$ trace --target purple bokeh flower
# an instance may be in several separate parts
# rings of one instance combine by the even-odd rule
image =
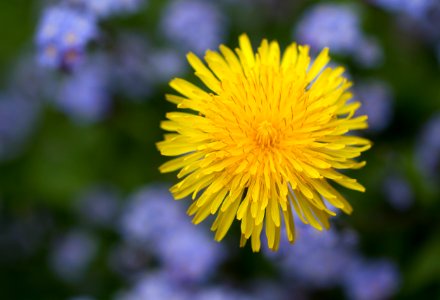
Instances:
[[[361,66],[367,68],[371,68],[379,66],[384,59],[383,51],[379,43],[375,38],[367,36],[362,32],[359,10],[356,6],[343,4],[319,4],[307,10],[300,20],[296,28],[294,33],[299,42],[310,45],[312,51],[316,53],[325,47],[329,48],[331,53],[348,56],[350,56]]]
[[[276,266],[281,270],[282,274],[288,278],[293,279],[298,283],[316,287],[330,287],[341,283],[341,279],[340,275],[351,262],[355,252],[354,250],[357,242],[357,238],[354,232],[350,231],[341,232],[337,232],[333,229],[326,231],[318,231],[298,221],[296,227],[297,241],[293,246],[284,238],[281,243],[279,251],[277,253],[266,251],[267,256],[274,261]]]
[[[151,72],[154,73],[154,79],[157,83],[161,83],[168,82],[172,78],[183,74],[187,67],[185,62],[177,52],[171,49],[156,49],[151,54],[149,58],[150,63],[149,64],[151,68]]]
[[[400,277],[396,266],[391,262],[386,260],[368,261],[358,259],[340,275],[344,275],[344,289],[349,299],[358,300],[383,300],[388,299],[396,293],[399,287]]]
[[[67,3],[80,6],[96,16],[100,18],[106,18],[111,16],[116,15],[127,13],[133,13],[137,11],[146,0],[66,0]]]
[[[93,15],[64,6],[55,6],[46,9],[38,26],[35,38],[38,54],[38,60],[41,65],[52,68],[57,68],[61,67],[69,69],[78,65],[84,55],[85,49],[89,42],[97,36],[98,32],[96,21]]]
[[[163,264],[164,269],[169,273],[171,278],[177,282],[184,283],[203,282],[209,279],[211,275],[215,274],[218,266],[224,257],[222,245],[217,243],[207,235],[201,229],[189,224],[186,226],[183,225],[179,228],[175,228],[171,235],[159,241],[158,255]]]
[[[357,235],[352,230],[338,231],[333,228],[327,231],[320,232],[300,222],[296,222],[297,241],[293,246],[289,244],[286,238],[283,239],[278,252],[265,252],[268,258],[273,261],[287,281],[292,281],[306,289],[326,288],[338,286],[344,287],[350,299],[358,300],[371,299],[376,300],[387,299],[396,292],[399,280],[399,274],[397,269],[391,262],[384,260],[373,260],[367,261],[358,254],[357,246],[358,242]]]
[[[428,12],[436,4],[436,0],[371,0],[369,1],[386,10],[393,12],[398,12],[407,14],[415,18],[419,18],[425,16]]]
[[[202,289],[194,294],[191,298],[193,300],[253,300],[260,300],[260,297],[251,295],[247,295],[244,293],[236,290],[226,285],[221,285]],[[282,300],[277,298],[271,298],[273,299]]]
[[[223,40],[226,32],[225,20],[219,9],[215,6],[214,2],[197,0],[173,0],[163,13],[162,20],[160,26],[163,33],[168,40],[185,52],[192,51],[199,55],[204,53],[207,49],[216,49]]]
[[[123,237],[127,242],[144,249],[155,256],[160,262],[164,269],[176,283],[190,283],[204,281],[210,277],[224,258],[223,248],[204,233],[202,227],[193,227],[185,213],[184,208],[174,201],[170,193],[164,186],[157,185],[143,188],[132,197],[122,216],[121,229]]]
[[[78,123],[92,123],[102,120],[106,115],[109,110],[111,103],[111,98],[109,94],[109,83],[107,67],[105,60],[103,61],[98,59],[82,66],[72,74],[68,75],[61,84],[60,89],[55,104],[65,113]]]
[[[71,281],[79,280],[87,269],[94,257],[97,251],[97,242],[93,236],[86,232],[77,230],[69,233],[63,237],[56,243],[50,258],[50,263],[54,272],[64,280]]]
[[[351,54],[355,52],[363,37],[360,27],[360,21],[356,10],[352,6],[335,4],[320,4],[309,9],[300,20],[296,29],[296,36],[300,42],[310,45],[315,52],[325,47],[329,47],[332,52],[339,54]]]
[[[157,300],[161,299],[174,300],[188,300],[190,299],[183,289],[177,285],[173,284],[173,281],[169,279],[165,273],[159,272],[154,273],[150,273],[143,276],[138,279],[130,290],[122,292],[114,298],[117,300],[137,300],[146,299]]]
[[[132,196],[122,214],[121,221],[121,231],[124,239],[131,243],[141,246],[148,250],[155,250],[158,246],[157,244],[160,239],[165,239],[184,224],[187,220],[184,212],[174,200],[166,187],[160,186],[149,186],[141,189]]]

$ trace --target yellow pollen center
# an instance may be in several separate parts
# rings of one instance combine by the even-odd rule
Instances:
[[[256,133],[256,141],[260,146],[265,147],[270,147],[274,145],[278,140],[278,135],[279,135],[276,129],[274,128],[272,123],[267,121],[263,121],[258,125]]]

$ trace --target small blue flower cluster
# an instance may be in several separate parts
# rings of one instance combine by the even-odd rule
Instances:
[[[105,18],[110,17],[116,15],[127,13],[132,13],[136,12],[145,0],[64,0],[68,3],[72,5],[77,6],[92,13],[99,18]]]
[[[109,109],[111,104],[111,100],[109,92],[108,72],[107,74],[104,62],[101,66],[99,61],[95,61],[85,64],[79,67],[77,71],[70,76],[66,77],[60,84],[58,93],[55,99],[55,105],[62,111],[73,118],[72,119],[79,123],[85,122],[87,123],[100,120],[105,116]]]
[[[84,57],[88,44],[93,40],[97,39],[99,34],[98,23],[98,19],[125,12],[132,12],[139,8],[142,0],[65,0],[59,4],[46,9],[43,14],[35,36],[35,41],[38,52],[38,60],[42,66],[53,68],[63,68],[69,70],[78,66]]]
[[[84,55],[85,49],[89,42],[93,39],[97,37],[98,31],[95,17],[91,13],[78,11],[66,6],[55,6],[47,9],[44,13],[40,22],[35,39],[38,50],[38,59],[41,65],[53,68],[71,68],[75,66],[80,62]]]
[[[89,1],[79,0],[65,0],[59,4],[48,8],[43,13],[35,37],[38,56],[38,63],[40,67],[68,71],[60,78],[52,78],[48,80],[53,86],[45,98],[54,100],[53,104],[78,124],[98,122],[107,117],[111,110],[113,94],[121,94],[131,99],[140,99],[150,95],[153,85],[162,84],[171,77],[180,74],[186,69],[186,65],[176,50],[169,47],[154,48],[140,35],[125,33],[115,36],[115,48],[102,50],[98,23],[101,19],[124,13],[133,13],[141,7],[143,0],[93,0]],[[191,26],[192,18],[196,19],[194,24],[203,20],[205,12],[212,14],[208,19],[212,26],[204,26],[206,33],[200,32],[195,40],[201,41],[202,45],[181,43],[178,37],[176,41],[168,41],[173,45],[181,45],[180,50],[186,50],[190,47],[195,47],[196,51],[205,47],[217,45],[222,26],[220,13],[213,4],[193,2],[189,7],[174,12],[178,15],[191,15],[189,19],[185,17],[181,18],[183,23],[188,22],[185,26]],[[97,46],[94,55],[87,53],[87,47],[93,40]],[[176,29],[175,34],[182,34],[181,30]],[[192,9],[200,6],[199,13]],[[168,14],[164,19],[173,20]]]
[[[310,45],[311,49],[316,52],[325,47],[329,47],[332,53],[352,57],[361,65],[365,67],[373,67],[377,66],[382,62],[383,56],[382,50],[377,41],[373,37],[365,36],[361,29],[360,12],[353,6],[342,4],[319,4],[307,10],[300,20],[295,28],[294,33],[299,42]]]
[[[123,236],[127,243],[132,243],[151,253],[160,260],[165,271],[177,282],[198,282],[206,280],[214,273],[223,258],[223,249],[221,244],[217,244],[202,230],[193,226],[189,221],[181,207],[176,204],[166,188],[158,186],[144,188],[134,195],[122,215],[121,229]]]
[[[376,260],[370,261],[359,258],[350,265],[344,272],[344,280],[343,285],[347,295],[348,299],[361,300],[375,300],[390,299],[398,288],[400,276],[396,267],[394,264],[387,260]]]
[[[310,289],[335,287],[339,285],[343,287],[350,299],[387,299],[396,292],[399,284],[399,275],[393,263],[389,261],[378,261],[372,260],[367,262],[357,251],[357,235],[352,231],[337,231],[333,228],[328,231],[319,232],[297,219],[296,226],[297,241],[294,247],[290,245],[285,237],[282,241],[279,251],[275,252],[265,249],[266,256],[277,266],[284,278],[299,284]],[[364,298],[369,292],[373,298]],[[381,277],[387,279],[382,281]]]
[[[436,0],[415,0],[417,1],[411,0],[371,0],[372,3],[385,9],[392,12],[398,12],[407,14],[413,17],[418,18],[425,16],[436,4]]]
[[[50,258],[50,264],[54,272],[61,278],[69,282],[79,281],[89,266],[89,265],[96,255],[98,248],[98,244],[96,238],[87,232],[80,230],[75,230],[68,233],[57,241],[53,248],[53,252]]]
[[[256,284],[246,291],[239,290],[227,284],[212,286],[193,288],[188,288],[188,286],[178,285],[164,272],[153,272],[144,274],[135,281],[132,288],[126,291],[122,291],[116,296],[116,300],[164,299],[181,300],[273,300],[271,299],[283,300],[292,299],[292,296],[298,299],[299,294],[287,294],[283,292],[286,289],[278,285],[274,286],[275,290],[271,290],[270,296],[266,294],[267,290],[261,293],[258,288],[267,288],[266,282]]]
[[[185,215],[184,208],[173,200],[165,185],[153,184],[142,188],[131,196],[123,207],[118,205],[119,201],[115,190],[106,186],[99,186],[88,189],[80,195],[76,204],[76,208],[85,223],[58,239],[54,246],[50,260],[50,265],[59,278],[67,282],[79,282],[90,270],[90,266],[95,260],[100,242],[96,237],[96,231],[105,228],[119,233],[118,245],[108,255],[108,267],[130,282],[130,288],[120,291],[114,298],[120,300],[155,299],[191,299],[202,300],[225,299],[250,300],[291,299],[292,295],[300,299],[306,299],[307,295],[315,291],[339,286],[343,288],[348,298],[357,300],[372,299],[380,300],[389,298],[397,291],[400,279],[396,266],[390,261],[383,259],[377,260],[364,258],[358,250],[358,235],[352,230],[336,230],[334,225],[330,231],[319,232],[297,220],[296,225],[297,243],[292,247],[284,237],[278,252],[264,251],[265,256],[280,273],[282,282],[290,282],[289,286],[281,288],[280,284],[264,278],[249,282],[246,289],[238,289],[222,280],[214,285],[210,284],[213,275],[218,273],[221,264],[228,258],[222,244],[215,243],[203,228],[193,226]],[[92,226],[93,230],[85,230],[83,225]]]
[[[164,35],[170,42],[178,47],[184,52],[192,51],[199,55],[203,54],[208,49],[216,49],[223,41],[226,35],[226,22],[222,14],[213,2],[198,0],[173,0],[165,9],[160,26]]]
[[[226,283],[210,285],[211,276],[217,273],[220,265],[226,258],[223,245],[217,243],[205,232],[206,228],[194,227],[189,221],[182,206],[175,202],[164,185],[156,184],[141,188],[130,197],[123,208],[118,206],[117,193],[112,188],[100,186],[88,189],[80,195],[76,204],[76,208],[85,223],[78,227],[91,226],[96,230],[105,228],[119,232],[120,243],[110,254],[108,262],[110,269],[117,272],[131,282],[131,287],[118,293],[115,298],[120,300],[157,299],[207,300],[224,299],[249,300],[270,300],[273,295],[278,295],[280,299],[288,299],[284,291],[275,283],[266,280],[251,284],[249,291],[238,290]],[[90,270],[91,264],[95,261],[99,243],[93,230],[75,229],[60,237],[54,245],[50,260],[51,269],[63,280],[72,283],[78,283]]]

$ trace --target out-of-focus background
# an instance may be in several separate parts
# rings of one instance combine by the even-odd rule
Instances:
[[[60,0],[46,1],[13,0],[0,3],[0,299],[108,299],[127,300],[198,299],[202,300],[275,299],[437,299],[440,294],[440,2],[436,0],[302,1],[262,0]],[[328,45],[335,64],[346,66],[346,75],[354,81],[353,94],[363,103],[362,112],[369,115],[370,128],[363,134],[374,141],[374,147],[364,155],[368,162],[364,169],[349,173],[366,185],[367,193],[343,191],[354,207],[353,216],[336,216],[331,231],[320,233],[298,223],[298,241],[293,247],[283,243],[278,253],[262,252],[254,255],[248,247],[239,250],[237,227],[220,244],[213,241],[208,222],[195,227],[184,213],[188,202],[174,202],[167,191],[176,174],[160,175],[157,168],[163,161],[154,145],[163,136],[158,123],[173,106],[164,100],[164,94],[172,91],[166,84],[174,76],[194,79],[184,57],[189,50],[203,56],[205,49],[216,49],[221,42],[235,48],[238,35],[247,32],[256,46],[262,38],[277,39],[284,47],[293,40],[311,45],[313,53]]]

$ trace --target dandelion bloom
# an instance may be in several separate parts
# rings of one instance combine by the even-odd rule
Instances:
[[[281,223],[284,218],[288,240],[293,243],[295,239],[293,209],[301,221],[321,230],[329,228],[329,218],[336,214],[326,207],[326,201],[347,213],[352,211],[350,204],[343,197],[327,180],[333,181],[347,188],[360,191],[365,190],[356,180],[339,173],[337,169],[358,169],[366,164],[353,160],[370,147],[370,142],[366,139],[345,134],[351,130],[367,128],[367,116],[353,116],[361,103],[349,101],[353,95],[347,91],[352,84],[342,76],[344,69],[340,67],[332,68],[326,66],[329,61],[328,49],[324,49],[311,65],[308,46],[290,45],[282,56],[277,42],[263,41],[255,55],[248,37],[243,34],[239,39],[240,47],[234,51],[222,45],[219,52],[207,51],[205,58],[207,66],[191,52],[187,57],[197,76],[207,86],[206,91],[182,79],[172,79],[170,86],[183,96],[167,95],[167,99],[183,111],[168,113],[161,126],[164,130],[173,132],[165,135],[165,139],[157,144],[162,155],[178,157],[163,164],[160,168],[161,173],[180,170],[177,177],[182,180],[170,189],[176,200],[192,195],[193,202],[187,213],[194,216],[193,223],[198,224],[211,214],[218,214],[211,230],[216,231],[215,239],[219,241],[225,236],[235,218],[241,221],[241,247],[250,239],[253,251],[260,251],[260,237],[264,224],[269,248],[276,251],[280,242]]]

